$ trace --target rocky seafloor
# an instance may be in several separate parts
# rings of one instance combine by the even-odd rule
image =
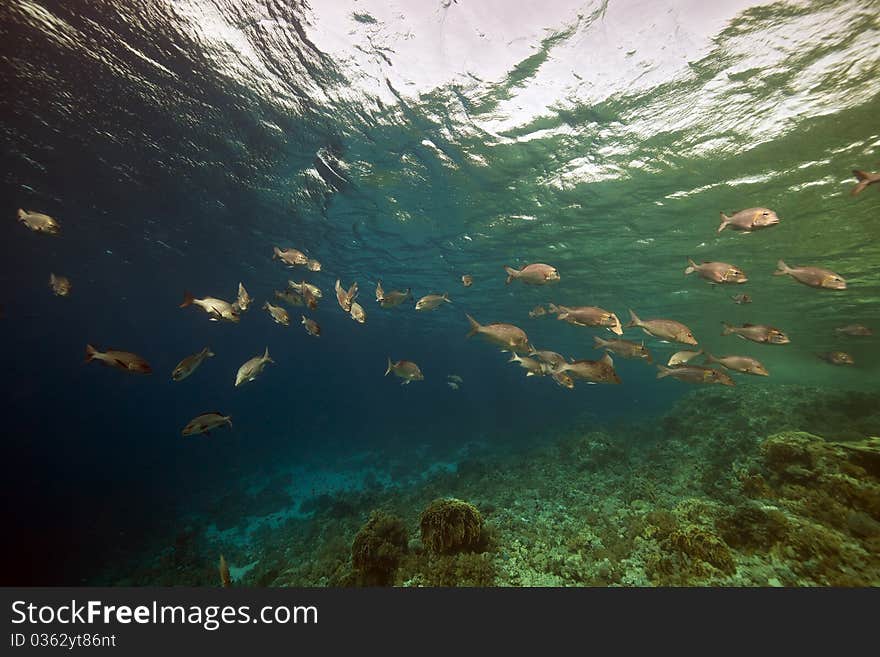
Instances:
[[[880,394],[832,392],[795,386],[742,386],[732,389],[701,388],[686,395],[661,418],[601,430],[589,420],[570,427],[564,434],[536,436],[533,444],[500,454],[496,445],[472,445],[454,467],[434,467],[425,474],[399,464],[388,478],[375,476],[360,486],[312,497],[287,514],[292,500],[281,492],[285,479],[281,474],[254,489],[228,492],[228,499],[250,499],[248,509],[218,505],[216,514],[189,517],[186,528],[156,540],[144,553],[112,564],[92,584],[219,586],[217,564],[221,552],[229,563],[234,586],[878,586],[880,575]]]

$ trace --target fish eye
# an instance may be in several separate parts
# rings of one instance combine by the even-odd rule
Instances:
[[[762,216],[766,217],[769,216],[769,212],[766,211],[762,213]]]

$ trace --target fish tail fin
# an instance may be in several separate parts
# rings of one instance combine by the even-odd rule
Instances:
[[[268,346],[267,346],[264,351],[263,360],[269,363],[273,363],[274,364],[275,362],[271,357],[269,354]]]
[[[522,360],[518,355],[517,353],[513,352],[512,351],[511,356],[511,358],[507,361],[510,362],[519,362]]]
[[[853,170],[852,172],[855,177],[859,181],[858,184],[853,187],[850,193],[854,196],[858,194],[866,188],[870,183],[870,176],[866,172],[859,170]]]
[[[550,303],[549,303],[547,307],[548,312],[553,313],[557,313],[559,312],[559,308],[556,304]]]
[[[194,301],[193,295],[189,292],[185,290],[183,302],[180,304],[179,308],[184,308],[190,306]]]
[[[451,303],[452,303],[450,299],[449,298],[449,294],[448,292],[444,292],[442,296],[442,297],[446,302]]]
[[[655,378],[660,379],[669,376],[673,371],[673,369],[666,367],[662,365],[657,365],[658,372]]]
[[[730,223],[730,219],[724,212],[720,212],[720,224],[717,230],[718,234],[725,229]]]
[[[706,351],[702,351],[702,352],[704,356],[704,363],[706,364],[717,363],[718,361],[710,352]]]
[[[97,358],[98,350],[90,344],[86,344],[86,353],[84,363],[88,363]]]
[[[594,349],[598,349],[602,348],[608,344],[608,342],[597,336],[594,336]]]
[[[468,314],[465,314],[468,320],[470,325],[470,329],[466,336],[466,337],[470,337],[478,333],[481,328],[481,326],[473,317]]]
[[[692,273],[697,270],[697,266],[695,262],[690,258],[688,256],[688,261],[689,265],[684,271],[684,275],[688,275]]]
[[[386,376],[391,373],[392,369],[392,362],[390,358],[391,357],[387,357],[387,368],[385,373],[384,376]]]
[[[405,290],[405,295],[406,293],[407,297],[412,298],[412,291],[410,287],[409,287]]]
[[[225,419],[225,422],[229,427],[231,430],[233,427],[233,425],[231,416],[227,416]]]
[[[777,271],[773,272],[775,276],[776,275],[785,275],[789,273],[790,269],[781,258],[777,263]]]
[[[727,323],[722,321],[723,330],[721,335],[724,336],[732,334],[734,331],[732,326]]]
[[[508,266],[504,266],[504,270],[506,271],[508,275],[505,283],[508,284],[518,275],[518,271]]]
[[[632,309],[629,308],[630,320],[625,326],[625,328],[636,327],[641,326],[641,321],[637,315],[636,315]]]
[[[214,357],[216,354],[212,351],[210,347],[209,346],[205,348],[206,356],[207,357]]]
[[[267,300],[264,304],[263,303],[262,309],[268,309],[269,305]]]

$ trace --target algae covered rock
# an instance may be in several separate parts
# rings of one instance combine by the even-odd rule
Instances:
[[[355,537],[352,547],[352,565],[356,572],[355,583],[364,586],[381,586],[390,584],[395,570],[407,549],[408,535],[403,521],[398,517],[376,510]]]
[[[421,539],[426,549],[437,554],[450,554],[460,551],[476,549],[482,543],[483,519],[478,509],[470,503],[457,499],[438,499],[433,502],[422,512],[420,519]]]

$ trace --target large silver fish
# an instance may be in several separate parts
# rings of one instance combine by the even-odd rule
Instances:
[[[505,350],[528,354],[532,349],[525,331],[513,325],[504,323],[494,323],[486,325],[480,325],[471,315],[466,315],[470,324],[470,330],[466,336],[480,335]]]
[[[646,333],[667,341],[676,342],[693,345],[698,344],[690,329],[683,324],[674,320],[664,319],[656,319],[642,320],[630,309],[629,311],[631,320],[625,327],[639,327]]]
[[[17,214],[17,220],[31,230],[35,232],[56,235],[60,234],[60,226],[56,220],[50,216],[42,213],[27,211],[22,209],[18,209]]]
[[[256,356],[248,360],[238,369],[235,381],[235,387],[238,387],[244,383],[252,381],[261,373],[267,363],[276,363],[270,356],[268,351],[268,347],[266,347],[264,354]]]
[[[846,281],[839,275],[829,270],[811,266],[789,267],[781,258],[777,263],[777,270],[773,274],[778,276],[787,275],[799,282],[810,287],[837,290],[842,290],[846,289]]]
[[[749,232],[774,225],[778,224],[780,220],[774,211],[764,208],[751,208],[742,210],[729,217],[722,212],[720,213],[721,221],[717,231],[719,233],[729,226],[733,229]]]

